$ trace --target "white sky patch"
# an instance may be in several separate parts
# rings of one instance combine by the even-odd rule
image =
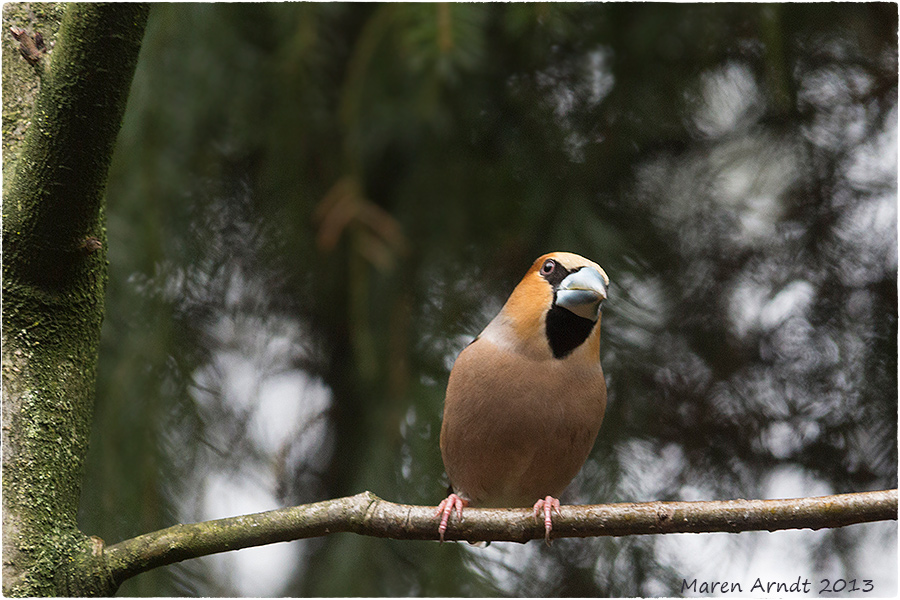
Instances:
[[[766,426],[761,434],[763,439],[763,444],[775,458],[784,459],[800,448],[801,436],[796,430],[793,424],[782,421],[773,421]]]
[[[619,488],[622,495],[636,502],[651,501],[659,497],[660,491],[671,486],[684,466],[684,456],[682,448],[674,444],[667,444],[657,452],[652,443],[644,440],[630,439],[619,445],[616,449],[624,476]]]
[[[856,187],[864,188],[875,182],[893,183],[896,188],[896,182],[898,154],[897,110],[895,106],[886,116],[885,121],[888,125],[868,142],[859,145],[855,150],[852,162],[847,170],[848,179]]]
[[[538,549],[536,544],[530,543],[523,545],[515,543],[497,542],[483,548],[463,543],[459,544],[470,554],[469,561],[470,566],[482,571],[502,590],[515,590],[518,586],[518,582],[524,569],[533,567],[540,569],[540,561],[535,560],[538,556]]]
[[[708,137],[716,137],[730,133],[742,125],[753,122],[760,111],[761,105],[758,86],[749,70],[746,66],[735,63],[730,63],[717,71],[703,75],[701,79],[700,108],[693,117],[693,124],[700,133]]]
[[[761,331],[772,331],[793,318],[806,319],[816,294],[816,288],[808,281],[800,279],[788,283],[776,292],[767,284],[756,281],[750,277],[742,277],[731,290],[729,298],[729,315],[733,329],[737,335],[743,337],[752,332]]]
[[[298,434],[298,427],[304,427],[327,410],[331,402],[331,392],[324,384],[300,371],[295,370],[270,377],[261,383],[258,405],[253,417],[253,426],[250,431],[256,445],[271,454],[277,453],[289,439]],[[325,423],[320,419],[316,427],[322,429],[319,435],[324,436]]]
[[[617,318],[621,319],[620,323],[630,325],[625,327],[620,327],[617,333],[625,343],[635,348],[645,348],[651,346],[655,341],[657,334],[666,317],[665,311],[668,306],[665,300],[665,291],[658,277],[638,278],[624,270],[612,284],[613,289],[611,293],[615,298],[615,313]],[[614,361],[616,357],[610,357]]]
[[[829,535],[829,530],[791,530],[772,532],[761,532],[657,535],[656,550],[660,562],[670,566],[688,587],[696,579],[696,588],[665,590],[667,596],[764,598],[813,597],[895,597],[897,592],[897,524],[876,523],[850,526],[849,532],[864,536],[855,547],[850,565],[844,565],[834,556],[821,561],[812,552],[823,535]],[[775,469],[768,479],[764,497],[772,499],[828,495],[834,492],[827,484],[793,467]],[[824,578],[829,578],[832,585],[840,579],[847,586],[843,593],[820,594]],[[873,581],[874,590],[870,593],[849,593],[850,580],[856,578],[855,586],[862,590],[864,578]],[[789,586],[799,581],[800,592],[777,592],[777,582]],[[708,590],[714,582],[719,583],[713,592],[700,593],[700,586],[705,583]],[[721,593],[721,583],[728,583],[727,593]],[[881,531],[869,536],[860,528],[869,528],[869,532]],[[731,584],[740,584],[740,591],[732,591]],[[748,537],[753,538],[753,543],[745,543]]]
[[[333,402],[329,387],[297,366],[296,361],[308,353],[305,344],[309,337],[301,322],[266,310],[267,286],[252,273],[235,264],[219,276],[227,278],[224,285],[213,286],[203,267],[193,267],[190,273],[177,270],[165,279],[167,291],[188,303],[197,298],[204,299],[212,293],[223,294],[215,317],[199,327],[209,357],[193,371],[191,393],[196,403],[197,418],[204,445],[172,497],[181,522],[201,521],[261,512],[283,507],[278,488],[284,482],[285,470],[301,464],[315,472],[329,455],[327,420],[321,418]],[[305,564],[306,543],[274,544],[203,558],[216,593],[255,597],[283,595],[285,586]],[[172,437],[169,452],[179,453],[185,442]]]
[[[716,178],[716,197],[725,205],[731,205],[741,227],[740,233],[743,243],[755,242],[769,244],[777,223],[781,221],[784,210],[783,197],[796,178],[797,170],[797,157],[792,146],[768,136],[754,136],[721,144],[710,157],[712,163],[718,174]]]
[[[784,287],[768,302],[763,306],[759,313],[759,321],[764,329],[771,329],[793,317],[805,318],[817,291],[810,282],[803,280],[795,280]]]
[[[280,543],[213,555],[204,559],[216,573],[243,597],[271,597],[281,595],[286,582],[285,573],[291,573],[301,561],[301,547],[295,543]],[[246,514],[280,508],[277,499],[267,489],[274,487],[274,480],[269,486],[261,485],[259,481],[214,474],[207,478],[203,491],[203,505],[204,519],[213,519]]]
[[[215,354],[212,363],[198,372],[196,380],[201,386],[204,381],[215,384],[217,394],[196,394],[201,407],[212,402],[224,402],[231,410],[246,411],[250,422],[247,432],[253,446],[264,458],[261,464],[249,464],[244,457],[234,453],[228,460],[237,464],[201,466],[208,474],[202,484],[199,521],[266,511],[282,507],[274,492],[277,487],[275,468],[279,453],[298,436],[311,436],[312,443],[304,443],[305,454],[322,446],[326,435],[326,423],[317,417],[330,406],[331,394],[326,386],[299,370],[293,370],[267,374],[258,363],[259,356],[228,350]],[[301,555],[303,546],[296,544],[273,544],[261,547],[226,553],[207,559],[214,575],[242,596],[267,597],[280,595],[286,582],[284,575],[305,564]],[[216,443],[227,444],[228,440],[214,437]],[[274,336],[270,341],[276,345],[282,343]]]
[[[759,328],[760,324],[760,316],[766,304],[771,287],[761,283],[750,277],[741,277],[731,290],[729,296],[728,312],[732,324],[732,328],[738,336],[743,337]]]
[[[843,241],[846,252],[839,257],[842,268],[841,274],[846,284],[860,286],[868,284],[870,279],[883,277],[886,271],[897,269],[897,196],[893,195],[862,202],[848,210],[842,217],[838,225],[839,234]]]

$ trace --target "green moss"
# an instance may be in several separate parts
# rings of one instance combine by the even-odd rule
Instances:
[[[33,561],[30,569],[22,581],[7,591],[7,595],[15,597],[42,596],[68,596],[73,597],[96,596],[108,596],[116,592],[117,586],[103,559],[102,552],[102,543],[96,538],[89,538],[75,529],[62,530],[57,528],[53,530],[40,547],[34,549]]]
[[[58,583],[52,576],[64,562],[60,558],[73,556],[83,537],[76,529],[76,513],[90,424],[96,343],[99,332],[99,309],[93,327],[63,329],[59,312],[71,314],[71,310],[45,310],[43,301],[38,303],[39,315],[19,295],[8,291],[4,297],[7,301],[4,337],[16,348],[4,362],[4,381],[7,399],[18,405],[19,410],[12,416],[7,443],[13,445],[18,460],[5,463],[3,477],[4,504],[14,508],[20,518],[18,547],[28,568],[26,577],[11,593],[29,595],[59,594]],[[97,333],[90,336],[90,329],[96,329]]]
[[[13,556],[14,577],[4,581],[5,593],[23,595],[72,595],[112,593],[101,558],[92,554],[90,541],[76,529],[76,516],[93,412],[94,387],[107,272],[103,198],[107,170],[140,41],[142,24],[130,30],[121,24],[146,14],[147,6],[70,5],[60,39],[67,38],[54,52],[56,68],[39,83],[42,88],[32,120],[14,131],[4,129],[4,147],[20,153],[14,179],[4,188],[3,259],[4,320],[3,325],[4,441],[3,502],[6,518],[14,525],[3,545]],[[18,52],[4,37],[4,87],[11,72],[23,88],[36,76],[15,62]],[[58,19],[64,8],[45,4],[27,9],[34,18]],[[8,21],[27,5],[5,5],[3,25],[35,30],[29,24]],[[4,102],[4,112],[23,121],[31,106],[23,94],[19,107]],[[87,237],[96,238],[100,247],[86,251],[82,244]]]
[[[0,33],[0,47],[2,47],[2,79],[3,113],[2,141],[4,194],[15,168],[17,154],[30,122],[30,117],[40,85],[40,79],[32,66],[23,59],[18,50],[18,43],[9,33],[9,27],[18,27],[31,32],[40,31],[48,46],[52,47],[52,41],[56,38],[65,8],[65,3],[25,3],[7,3],[3,5],[3,27]],[[52,51],[46,58],[52,55]]]

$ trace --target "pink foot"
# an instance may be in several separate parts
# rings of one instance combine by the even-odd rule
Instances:
[[[535,503],[533,508],[534,514],[534,518],[539,521],[540,513],[543,512],[545,529],[545,539],[547,544],[550,545],[550,535],[552,527],[551,511],[555,511],[560,517],[560,501],[548,495],[545,499],[540,499]]]
[[[462,521],[462,512],[464,507],[468,506],[469,502],[454,493],[452,493],[439,504],[434,514],[435,517],[441,515],[441,521],[438,529],[440,537],[440,541],[444,542],[444,534],[447,528],[449,519],[454,509],[456,510],[459,520]]]

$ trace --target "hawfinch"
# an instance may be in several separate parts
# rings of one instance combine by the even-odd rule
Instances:
[[[607,296],[608,276],[599,265],[576,254],[557,252],[538,257],[498,314],[459,355],[451,371],[446,394],[440,440],[442,456],[452,493],[438,506],[435,516],[440,516],[439,532],[442,541],[453,509],[461,520],[464,506],[497,507],[533,507],[536,520],[543,513],[547,543],[552,529],[551,510],[559,511],[559,495],[585,463],[600,428],[606,405],[606,385],[599,360],[600,306]]]

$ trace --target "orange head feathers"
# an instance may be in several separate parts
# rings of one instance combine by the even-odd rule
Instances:
[[[515,289],[500,312],[479,337],[486,337],[498,345],[507,346],[534,358],[562,357],[579,348],[592,332],[592,338],[583,351],[599,361],[599,309],[607,294],[609,278],[599,265],[578,255],[566,252],[554,252],[542,256],[536,260]]]

